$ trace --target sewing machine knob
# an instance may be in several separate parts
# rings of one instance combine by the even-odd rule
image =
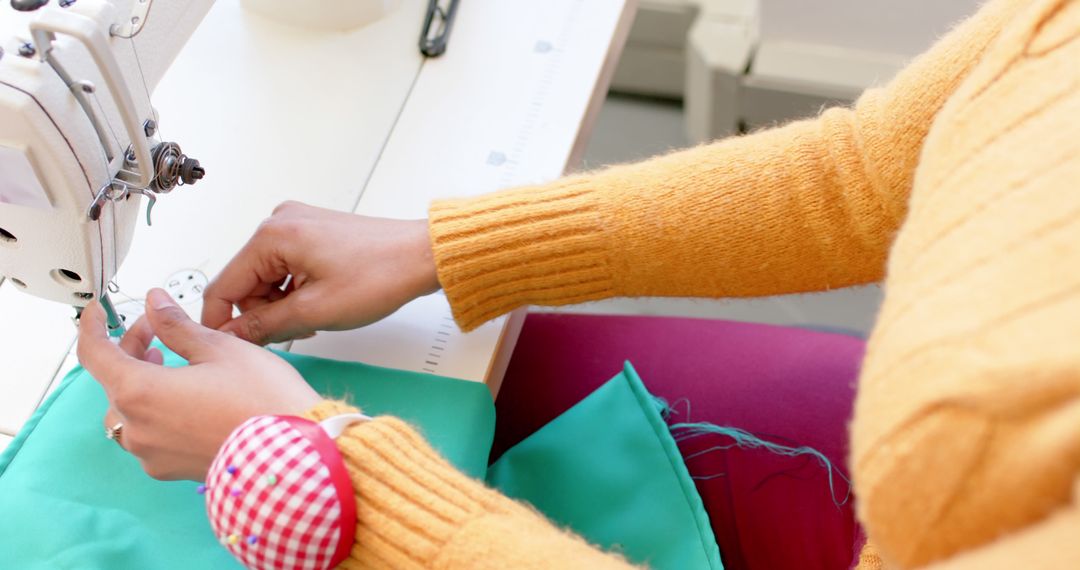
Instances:
[[[185,157],[180,170],[180,177],[184,184],[192,184],[205,176],[205,171],[201,166],[198,160]]]
[[[192,184],[205,177],[205,171],[198,160],[191,158],[184,154],[176,143],[167,142],[159,144],[152,149],[155,176],[149,188],[154,193],[167,193],[171,191],[179,184]]]
[[[14,10],[22,12],[29,12],[37,10],[47,5],[49,0],[11,0],[11,5]]]

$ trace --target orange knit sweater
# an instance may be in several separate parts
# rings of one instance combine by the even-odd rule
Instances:
[[[1080,0],[992,0],[884,87],[866,92],[852,109],[828,109],[817,118],[632,164],[474,199],[439,201],[430,207],[430,227],[439,276],[460,325],[467,329],[522,305],[572,303],[615,296],[750,296],[812,291],[885,280],[886,298],[868,348],[856,404],[850,464],[860,502],[858,513],[882,559],[866,552],[866,567],[1005,568],[1080,568]],[[350,429],[340,442],[356,487],[360,520],[349,568],[616,568],[626,563],[550,526],[542,517],[454,471],[405,423],[383,418]],[[308,415],[322,418],[341,406],[327,402]]]

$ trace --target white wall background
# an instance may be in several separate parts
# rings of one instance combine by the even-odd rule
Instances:
[[[975,12],[982,2],[977,0],[761,0],[762,39],[809,43],[913,56],[923,51],[954,24]]]

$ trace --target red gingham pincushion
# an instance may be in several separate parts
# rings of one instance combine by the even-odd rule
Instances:
[[[320,425],[302,418],[287,416],[259,416],[246,421],[229,436],[210,468],[205,486],[198,487],[206,496],[208,514],[213,530],[226,548],[248,568],[260,570],[322,570],[334,567],[347,556],[353,542],[356,520],[355,496],[342,459],[333,441]]]

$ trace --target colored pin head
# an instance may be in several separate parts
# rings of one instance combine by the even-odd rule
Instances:
[[[201,495],[205,494],[208,489],[208,488],[205,484],[201,484],[196,487],[196,492]]]
[[[235,475],[238,471],[237,467],[233,465],[229,465],[226,470],[230,475]]]

